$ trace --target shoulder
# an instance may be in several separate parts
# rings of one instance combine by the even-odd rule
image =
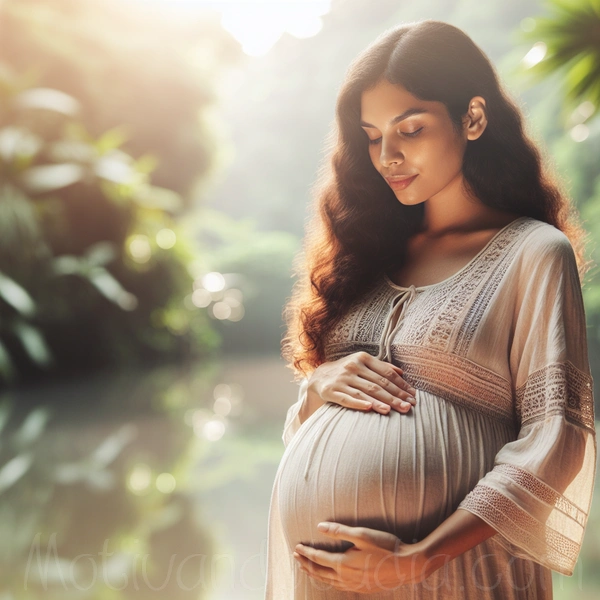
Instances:
[[[522,239],[521,249],[523,262],[531,266],[541,267],[547,264],[554,264],[568,262],[576,263],[574,250],[568,237],[564,232],[552,225],[543,221],[532,218],[528,219],[529,226]]]

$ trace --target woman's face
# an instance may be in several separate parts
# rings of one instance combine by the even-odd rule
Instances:
[[[410,205],[419,204],[440,194],[446,189],[455,189],[457,185],[462,183],[462,163],[467,141],[466,130],[460,136],[454,129],[445,105],[441,102],[420,100],[401,87],[382,80],[374,88],[363,92],[361,100],[361,125],[366,134],[365,139],[373,165],[386,180],[402,204]],[[413,177],[412,181],[401,184],[389,178],[394,176]]]

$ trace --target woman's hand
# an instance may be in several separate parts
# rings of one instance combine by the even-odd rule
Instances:
[[[322,363],[312,374],[309,380],[309,395],[312,391],[317,394],[323,403],[330,402],[358,410],[374,410],[382,414],[387,414],[393,408],[401,413],[406,413],[416,402],[415,396],[416,392],[402,377],[403,370],[393,364],[380,360],[366,352],[362,351],[341,358],[336,361]]]
[[[332,538],[350,541],[355,545],[344,552],[330,552],[300,544],[295,547],[294,558],[298,561],[300,568],[312,578],[322,582],[342,591],[351,591],[365,594],[391,590],[401,585],[420,583],[440,567],[440,563],[427,558],[419,542],[412,544],[404,543],[393,534],[363,527],[352,527],[338,523],[319,523],[318,529]]]

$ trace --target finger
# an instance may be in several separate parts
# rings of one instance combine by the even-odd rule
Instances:
[[[299,567],[302,572],[307,574],[312,579],[321,582],[341,591],[350,591],[355,588],[350,583],[342,581],[337,574],[331,575],[318,573],[314,568],[310,569],[303,564],[299,564]],[[299,559],[311,563],[308,559],[304,558]]]
[[[314,563],[327,568],[331,571],[336,572],[345,553],[334,552],[330,552],[301,544],[297,544],[294,550],[299,554],[305,557]]]
[[[357,389],[353,392],[357,392],[354,396],[347,393],[336,391],[332,392],[333,398],[337,404],[348,408],[362,410],[370,410],[373,405],[373,399],[361,393]]]
[[[407,387],[407,391],[400,388],[389,378],[394,377],[392,369],[388,366],[381,368],[381,372],[375,372],[366,367],[357,373],[359,379],[353,378],[352,386],[363,392],[362,398],[369,399],[374,398],[378,403],[374,403],[374,408],[381,407],[382,402],[386,407],[391,406],[397,409],[407,409],[416,404],[413,389],[408,383],[401,379],[403,385]]]
[[[331,392],[336,397],[340,399],[337,402],[343,406],[364,410],[370,410],[371,408],[375,408],[379,411],[385,411],[389,412],[389,405],[375,398],[371,395],[351,385],[346,385],[342,391]]]
[[[404,378],[404,372],[402,369],[400,374],[396,370],[396,366],[390,363],[376,359],[375,358],[373,366],[367,365],[371,371],[373,371],[380,377],[385,377],[390,382],[398,388],[398,390],[405,393],[399,396],[406,398],[407,395],[414,396],[416,392],[415,388]]]
[[[323,566],[311,560],[305,556],[297,552],[294,552],[294,557],[298,563],[301,569],[315,577],[322,580],[333,581],[338,578],[338,573],[331,568]]]
[[[379,359],[365,352],[359,363],[367,368],[367,372],[374,372],[376,377],[375,381],[381,385],[392,394],[405,400],[410,396],[414,396],[416,391],[403,377],[403,370],[395,365]],[[359,374],[363,376],[364,369],[360,369]],[[398,373],[398,369],[402,370],[402,375]],[[374,377],[371,373],[370,377]]]
[[[363,527],[351,527],[340,523],[322,522],[318,524],[317,529],[330,537],[352,541],[357,548],[361,549],[373,546],[387,550],[394,553],[402,543],[400,539],[395,535],[385,531]]]
[[[365,534],[368,530],[363,527],[353,527],[341,523],[324,521],[317,524],[317,530],[332,538],[344,540],[352,542],[359,549],[364,547],[369,544],[365,539]],[[335,555],[343,557],[345,553],[330,553]],[[317,549],[309,548],[313,550]]]

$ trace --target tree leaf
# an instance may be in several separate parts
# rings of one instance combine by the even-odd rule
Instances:
[[[19,284],[4,274],[0,273],[0,297],[20,313],[29,317],[34,316],[36,307],[33,300],[27,291]]]
[[[0,404],[0,435],[3,430],[10,417],[12,410],[12,405],[9,400],[5,398]]]
[[[40,331],[35,327],[24,321],[20,320],[12,324],[12,329],[21,342],[22,346],[33,361],[40,366],[47,367],[52,363],[52,355]]]
[[[39,438],[45,427],[50,415],[50,410],[46,407],[41,406],[36,408],[29,413],[14,436],[14,441],[21,447],[27,446]]]
[[[84,178],[84,168],[80,165],[72,163],[62,163],[64,164],[34,166],[28,169],[21,174],[21,181],[30,193],[43,193],[60,189],[78,182]]]
[[[4,344],[0,340],[0,375],[8,382],[13,382],[16,377],[16,373],[13,362]]]
[[[103,467],[109,466],[121,452],[125,445],[135,438],[136,430],[134,426],[130,425],[124,425],[115,433],[111,435],[102,442],[91,455],[91,460],[96,464]]]
[[[22,128],[12,126],[0,129],[0,156],[5,162],[10,163],[19,158],[27,157],[29,159],[36,155],[43,145],[43,140],[30,132]]]
[[[51,265],[52,270],[55,274],[60,275],[81,274],[87,264],[87,262],[73,255],[63,255],[53,259]]]
[[[0,493],[4,492],[18,481],[29,469],[32,463],[32,458],[31,454],[22,454],[8,461],[0,470]]]
[[[89,265],[98,266],[102,266],[111,262],[117,257],[116,245],[107,241],[102,241],[91,246],[86,250],[85,254]]]
[[[92,267],[88,273],[88,277],[91,283],[108,299],[116,304],[124,310],[133,310],[137,305],[137,297],[124,289],[121,285],[112,275],[112,274],[102,267]]]
[[[102,154],[115,149],[123,145],[131,136],[128,126],[120,125],[109,130],[103,133],[94,145],[99,153]]]
[[[76,116],[80,109],[80,104],[75,98],[61,91],[49,88],[33,88],[25,91],[16,96],[15,101],[16,106],[20,108],[33,109],[44,109],[70,116]]]

